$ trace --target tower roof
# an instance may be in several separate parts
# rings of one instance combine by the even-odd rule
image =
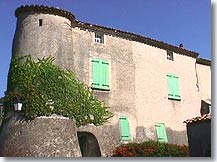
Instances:
[[[18,8],[17,8],[15,12],[15,16],[17,17],[21,14],[26,12],[30,12],[45,13],[55,15],[61,16],[66,18],[70,20],[71,22],[75,20],[75,16],[72,13],[65,10],[53,7],[51,7],[40,5],[27,5],[23,6],[23,5]]]

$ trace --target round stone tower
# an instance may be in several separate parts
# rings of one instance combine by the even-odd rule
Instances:
[[[61,67],[67,68],[71,69],[73,63],[72,60],[72,51],[73,53],[72,44],[72,38],[71,25],[75,20],[75,16],[71,13],[67,11],[60,9],[52,7],[33,5],[30,6],[22,6],[16,9],[15,14],[17,18],[17,23],[16,30],[13,42],[12,56],[17,55],[23,56],[26,55],[31,55],[33,59],[42,58],[50,55],[56,57],[55,63]]]

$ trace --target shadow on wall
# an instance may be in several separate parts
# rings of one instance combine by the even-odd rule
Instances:
[[[177,131],[170,128],[171,127],[166,127],[166,131],[168,139],[168,142],[173,144],[184,145],[182,144],[188,145],[187,137],[187,133],[186,130],[181,131]],[[153,127],[148,129],[142,126],[136,128],[136,142],[141,142],[151,140],[157,140],[157,133],[155,128]]]
[[[101,157],[101,153],[97,139],[92,133],[88,132],[77,132],[80,148],[82,156],[83,157]]]
[[[187,132],[186,130],[180,131],[172,130],[171,128],[167,127],[166,129],[169,142],[170,143],[181,145],[186,144],[184,145],[188,145]]]

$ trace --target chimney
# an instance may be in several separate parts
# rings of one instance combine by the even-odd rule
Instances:
[[[179,49],[180,48],[184,49],[184,47],[182,43],[179,45]]]

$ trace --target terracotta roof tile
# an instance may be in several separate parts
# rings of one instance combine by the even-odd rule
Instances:
[[[72,13],[65,10],[53,7],[51,7],[40,5],[27,5],[23,6],[23,5],[18,8],[17,8],[15,12],[15,16],[17,17],[21,14],[27,12],[34,12],[45,13],[61,16],[68,18],[71,22],[75,20],[75,16]]]
[[[202,121],[211,120],[211,115],[210,114],[206,114],[202,116],[198,116],[194,118],[185,120],[183,123],[190,124],[188,123],[193,123]]]

